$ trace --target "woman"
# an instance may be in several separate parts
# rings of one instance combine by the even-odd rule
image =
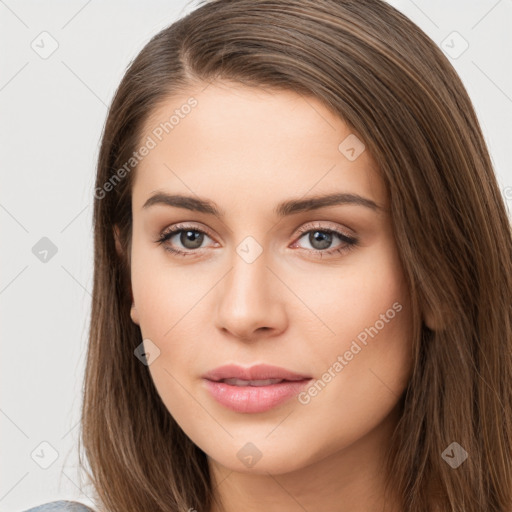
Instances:
[[[115,95],[104,130],[95,187],[95,259],[93,300],[81,435],[95,502],[101,512],[279,510],[512,511],[512,241],[510,224],[476,115],[459,77],[436,44],[405,16],[381,0],[212,0],[156,35],[132,62]]]

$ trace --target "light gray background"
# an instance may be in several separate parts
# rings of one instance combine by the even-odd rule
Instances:
[[[30,1],[0,0],[0,123],[1,157],[0,218],[3,234],[1,257],[0,293],[2,337],[0,423],[2,435],[1,444],[0,511],[16,512],[44,502],[59,499],[76,499],[91,506],[90,498],[78,488],[76,447],[92,285],[92,202],[98,145],[109,102],[128,64],[154,34],[197,6],[195,0],[141,1]],[[512,204],[512,160],[510,152],[512,117],[512,0],[394,0],[389,2],[408,16],[446,51],[463,81],[476,108],[509,211]],[[32,251],[43,236],[51,240],[58,252],[43,262]],[[40,53],[50,50],[52,44],[59,44],[54,53],[43,59]],[[470,46],[459,56],[465,39]]]

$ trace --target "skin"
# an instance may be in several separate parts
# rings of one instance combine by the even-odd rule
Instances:
[[[409,297],[393,235],[387,193],[376,164],[367,150],[351,162],[337,147],[353,131],[316,99],[290,92],[273,92],[220,81],[171,98],[149,116],[142,141],[192,95],[199,103],[138,165],[132,192],[133,227],[131,253],[132,319],[140,327],[146,348],[157,346],[160,353],[147,368],[165,405],[189,438],[207,454],[215,491],[228,511],[398,511],[395,498],[383,502],[384,454],[399,417],[398,402],[410,378],[412,329]],[[256,414],[233,412],[214,400],[205,389],[201,376],[207,371],[229,362],[248,367],[258,363],[272,364],[320,379],[365,328],[372,326],[397,302],[402,309],[365,345],[307,405],[294,398],[266,412]],[[336,205],[279,218],[272,210],[282,200],[335,192],[352,192],[374,201],[383,209],[375,210],[354,204]],[[226,214],[222,221],[212,215],[164,205],[142,206],[155,191],[184,194],[213,200]],[[330,228],[358,238],[359,244],[349,251],[318,257],[318,253],[347,245],[334,234],[327,248],[296,231],[302,226],[314,231]],[[154,242],[164,230],[181,221],[206,231],[199,249],[179,233],[162,245]],[[250,264],[237,254],[236,248],[248,235],[255,239],[263,252]],[[251,468],[243,464],[236,453],[250,441],[262,455]],[[182,258],[165,250],[166,245],[196,254]]]

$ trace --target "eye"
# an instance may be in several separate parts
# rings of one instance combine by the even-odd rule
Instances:
[[[189,256],[197,253],[206,237],[210,238],[206,232],[194,226],[190,226],[179,224],[162,232],[156,243],[164,245],[164,249],[174,254],[182,256]],[[183,248],[175,248],[171,246],[177,243],[170,244],[173,238],[176,238]]]
[[[327,227],[321,224],[313,225],[309,224],[299,229],[300,236],[298,241],[305,237],[312,248],[300,248],[315,257],[324,257],[324,255],[342,254],[346,253],[358,245],[358,239],[345,234],[338,230]],[[164,246],[165,250],[173,254],[183,257],[197,255],[205,247],[201,247],[205,238],[211,238],[207,232],[194,226],[181,224],[177,224],[163,231],[155,242]],[[331,247],[336,238],[341,241],[337,246]],[[297,241],[291,247],[296,247]]]
[[[321,224],[315,225],[308,225],[300,229],[298,233],[302,235],[299,239],[305,238],[311,247],[304,249],[316,257],[323,257],[324,255],[341,254],[348,252],[358,244],[358,239],[347,235],[338,230],[326,227]],[[336,246],[331,247],[336,238],[342,242]]]

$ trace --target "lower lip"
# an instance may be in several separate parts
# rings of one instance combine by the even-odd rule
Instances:
[[[299,393],[307,384],[312,379],[306,379],[298,381],[285,381],[275,384],[263,386],[238,386],[232,385],[222,382],[215,382],[204,378],[205,385],[212,396],[217,402],[234,411],[242,413],[255,413],[264,412],[277,406]]]

